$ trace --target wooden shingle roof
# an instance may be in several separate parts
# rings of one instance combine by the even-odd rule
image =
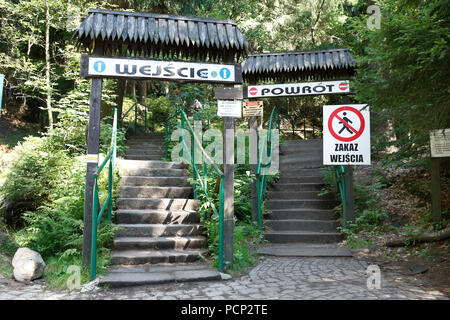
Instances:
[[[137,55],[149,57],[176,58],[187,58],[191,60],[210,61],[222,61],[225,55],[231,53],[236,61],[241,57],[247,56],[249,46],[247,41],[239,29],[236,23],[230,20],[222,20],[159,14],[91,9],[88,15],[75,33],[78,38],[78,44],[91,51],[95,42],[101,40],[104,46],[104,53],[108,55]]]
[[[348,49],[331,49],[325,50],[294,52],[267,53],[255,54],[249,55],[242,63],[243,77],[246,82],[254,84],[269,81],[284,82],[300,80],[329,80],[349,77],[353,75],[356,67],[356,61]]]

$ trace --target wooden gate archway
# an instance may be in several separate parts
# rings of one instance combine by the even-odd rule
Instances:
[[[241,57],[247,56],[249,44],[234,21],[156,14],[92,9],[75,33],[78,46],[94,56],[83,56],[81,64],[81,76],[92,79],[91,87],[87,151],[88,159],[86,175],[83,247],[83,265],[90,265],[92,230],[92,215],[94,175],[97,169],[98,163],[101,100],[102,96],[102,78],[110,78],[153,79],[183,83],[208,81],[214,83],[226,83],[227,87],[242,82],[240,66],[237,62]],[[136,65],[139,59],[154,59],[152,63],[161,63],[167,61],[174,63],[202,62],[233,65],[235,70],[235,81],[226,81],[222,79],[201,79],[192,77],[190,72],[180,72],[179,78],[149,73],[147,68],[139,74],[124,74],[108,70],[108,63],[115,63],[113,58],[122,59],[132,59]],[[233,190],[233,161],[224,158],[224,169],[225,193],[225,217],[230,217],[225,222],[225,227],[229,221],[232,227],[234,205]],[[231,240],[231,247],[224,247],[224,261],[232,263],[233,249]],[[234,127],[234,119],[226,117],[224,121],[224,128]],[[232,228],[227,231],[232,233]]]

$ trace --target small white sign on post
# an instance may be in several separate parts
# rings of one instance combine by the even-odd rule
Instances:
[[[323,165],[371,165],[370,134],[370,115],[369,108],[364,104],[355,104],[351,105],[325,105],[323,109]]]
[[[241,118],[242,116],[242,104],[241,100],[218,100],[218,110],[217,115],[221,117],[230,117]]]
[[[431,132],[430,133],[430,141],[431,157],[435,158],[440,157],[450,157],[450,129],[443,129],[439,130],[435,130]]]

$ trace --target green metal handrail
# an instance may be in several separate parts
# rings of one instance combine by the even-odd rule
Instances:
[[[223,245],[224,205],[224,186],[223,182],[224,174],[214,162],[204,149],[201,141],[197,136],[184,110],[181,110],[177,112],[166,121],[165,139],[166,149],[166,158],[168,158],[168,151],[169,137],[178,121],[180,122],[179,126],[182,130],[180,139],[181,147],[180,154],[183,159],[185,158],[183,155],[185,151],[189,159],[189,163],[192,167],[193,171],[193,180],[194,198],[197,199],[196,187],[198,182],[202,190],[215,215],[219,220],[219,270],[223,272]],[[208,173],[207,166],[211,164],[220,178],[219,199],[219,210],[215,207],[213,200],[208,193],[208,185],[207,181]],[[202,154],[203,176],[197,167],[196,154],[196,148],[200,148]],[[184,136],[184,130],[187,130],[191,136],[191,145],[190,147],[186,144],[186,140]]]
[[[272,127],[279,129],[279,120],[276,112],[276,108],[274,107],[271,114],[269,121],[268,133],[267,136],[266,141],[262,141],[262,146],[260,150],[260,155],[258,160],[258,164],[256,173],[257,187],[257,200],[258,222],[258,227],[261,232],[262,230],[262,204],[265,199],[266,192],[266,169],[271,167],[271,159],[273,146],[272,139]],[[269,161],[267,164],[263,164],[263,157],[265,152]]]
[[[94,175],[93,209],[92,214],[92,233],[91,256],[91,280],[96,278],[97,252],[97,230],[103,214],[107,207],[108,210],[108,220],[111,221],[112,209],[113,185],[113,177],[116,155],[117,133],[117,109],[114,109],[113,128],[111,138],[111,143],[110,150],[104,160],[98,168]],[[108,184],[108,195],[100,210],[99,210],[99,195],[98,178],[103,169],[108,163],[109,161]]]
[[[133,123],[134,125],[134,131],[137,132],[138,123],[139,109],[140,103],[136,102],[132,104],[132,105],[119,120],[118,124],[118,128],[121,129],[123,124],[123,122],[126,116],[134,109],[134,120],[128,123],[128,125],[124,132],[125,134],[131,126]],[[147,131],[148,127],[147,123],[148,113],[148,107],[144,105],[144,113],[143,117],[144,127],[144,131]],[[154,113],[152,116],[154,120]]]
[[[335,178],[336,176],[337,190],[339,191],[341,199],[343,206],[344,224],[344,228],[347,228],[347,219],[346,190],[345,173],[346,175],[345,168],[343,165],[337,165],[339,166],[334,166]]]

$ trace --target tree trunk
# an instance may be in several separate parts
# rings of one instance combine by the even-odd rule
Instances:
[[[47,108],[49,123],[49,127],[51,131],[53,128],[53,121],[51,101],[52,96],[51,92],[50,73],[50,52],[49,48],[50,44],[49,37],[50,19],[49,0],[46,0],[46,33],[45,48],[46,70],[46,80],[47,102]]]
[[[117,85],[117,98],[116,102],[118,113],[119,120],[121,118],[123,111],[123,103],[124,95],[126,87],[126,80],[124,79],[119,79]]]
[[[147,131],[148,123],[147,101],[147,82],[145,81],[140,81],[139,84],[139,100],[138,98],[139,103],[144,109],[144,119],[145,131]]]
[[[450,238],[450,226],[446,227],[448,228],[438,231],[432,232],[428,232],[404,239],[387,241],[386,246],[390,247],[394,247],[405,246],[416,243],[418,243],[436,241],[444,240],[445,239]]]

